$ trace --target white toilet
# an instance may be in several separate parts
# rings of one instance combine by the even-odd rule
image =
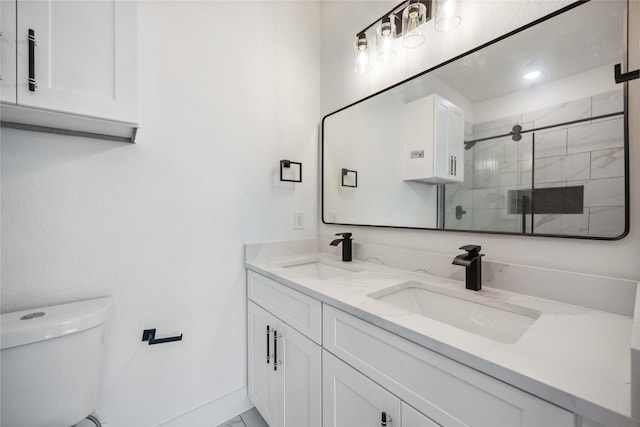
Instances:
[[[1,425],[8,427],[69,427],[82,420],[95,409],[101,387],[106,324],[110,316],[112,301],[108,297],[10,313],[1,315],[0,324],[1,332],[0,339]]]

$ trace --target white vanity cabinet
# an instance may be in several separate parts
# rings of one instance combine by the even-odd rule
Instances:
[[[6,122],[126,137],[132,137],[137,115],[137,3],[133,1],[105,0],[98,1],[2,0],[2,121]]]
[[[573,427],[576,419],[572,413],[407,340],[327,305],[323,305],[323,347],[372,380],[427,417],[437,425],[456,426],[486,426],[525,427],[554,426]],[[325,404],[330,397],[325,390]]]
[[[300,329],[307,329],[320,338],[320,326],[321,306],[320,302],[283,286],[265,277],[249,272],[248,277],[248,368],[248,396],[270,427],[295,427],[300,426],[319,427],[321,423],[321,347]],[[289,324],[287,320],[298,325],[298,330]]]
[[[304,286],[294,289],[290,285],[292,280],[283,278],[283,284],[249,269],[247,276],[248,322],[249,397],[271,427],[321,426],[326,427],[383,426],[383,413],[387,427],[485,426],[498,427],[558,427],[595,426],[599,424],[416,343],[365,320],[347,312],[351,310],[347,305],[344,311],[329,304],[336,299],[322,302],[311,295],[322,297],[322,291],[312,290],[306,295]],[[514,381],[520,381],[514,372]]]
[[[385,389],[325,350],[323,354],[323,427],[383,426],[385,422],[388,427],[396,426],[405,427],[438,427],[439,425],[404,402]]]
[[[404,163],[404,180],[419,181],[435,184],[457,182],[462,182],[464,178],[464,113],[460,108],[442,97],[434,94],[417,100],[404,105],[403,117],[404,123],[404,149],[403,153]]]

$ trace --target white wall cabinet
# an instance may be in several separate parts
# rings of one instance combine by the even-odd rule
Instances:
[[[434,94],[409,103],[405,104],[403,117],[404,121],[404,179],[436,184],[455,182],[462,182],[464,178],[464,113],[460,108],[438,95]]]
[[[0,83],[0,101],[15,104],[16,102],[16,4],[15,0],[8,1],[6,0],[0,0],[0,31],[2,34],[0,37],[0,74],[1,78]]]
[[[137,7],[136,1],[102,0],[98,1],[2,0],[2,76],[2,121],[7,122],[132,138],[137,118]]]
[[[268,424],[273,427],[294,427],[298,426],[321,427],[321,347],[276,317],[250,300],[248,306],[248,396]]]

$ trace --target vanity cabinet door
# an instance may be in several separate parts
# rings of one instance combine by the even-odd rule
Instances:
[[[409,341],[396,335],[325,304],[323,314],[324,347],[356,369],[441,425],[462,427],[469,426],[514,427],[575,427],[575,419],[572,413],[498,380]]]
[[[275,427],[277,420],[277,372],[274,368],[273,351],[273,335],[278,326],[278,320],[272,315],[255,304],[249,301],[248,306],[248,396],[264,419],[270,426]]]
[[[316,344],[276,317],[253,302],[248,301],[248,396],[270,427],[321,427],[321,347]]]
[[[278,349],[278,373],[277,377],[278,387],[278,427],[321,427],[321,347],[316,344],[289,326],[282,322],[277,330],[279,337],[277,341]]]
[[[389,392],[331,354],[323,350],[323,427],[339,427],[382,426],[383,412],[387,420],[387,426],[400,425],[400,400]]]
[[[401,427],[441,427],[441,425],[436,423],[430,418],[415,409],[404,402],[403,401],[401,406],[402,414],[402,423]]]

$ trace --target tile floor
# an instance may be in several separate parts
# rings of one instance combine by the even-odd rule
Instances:
[[[255,407],[227,421],[217,427],[268,427],[268,426]]]

